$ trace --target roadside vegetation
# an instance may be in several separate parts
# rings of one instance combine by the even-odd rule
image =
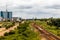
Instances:
[[[22,24],[20,23],[18,27],[14,30],[12,30],[8,33],[6,33],[5,32],[4,37],[0,37],[0,40],[40,40],[40,37],[38,36],[39,34],[31,30],[31,27],[29,26],[30,22],[25,22]]]
[[[52,18],[48,19],[44,19],[36,20],[38,19],[32,20],[26,20],[21,23],[22,22],[19,22],[19,26],[16,28],[14,29],[16,30],[11,30],[10,32],[6,32],[3,37],[2,35],[0,38],[0,40],[41,40],[41,38],[40,33],[36,30],[35,29],[35,28],[31,26],[31,23],[34,22],[39,25],[43,27],[43,28],[49,32],[50,32],[60,37],[60,19],[55,19]],[[12,26],[16,24],[13,22],[0,22],[1,26],[0,24],[0,28],[5,28],[7,29],[11,27],[14,27]]]
[[[14,26],[16,24],[13,22],[0,22],[0,28],[6,28],[7,29]]]
[[[60,19],[55,19],[51,18],[49,19],[43,19],[34,21],[37,22],[35,23],[41,26],[46,30],[60,37]]]

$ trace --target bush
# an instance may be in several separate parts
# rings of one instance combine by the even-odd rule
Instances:
[[[57,30],[60,26],[60,19],[49,19],[49,22],[47,24],[52,26],[52,25],[56,26],[56,28]]]
[[[9,22],[5,23],[1,26],[4,27],[7,29],[11,27],[13,27],[14,23],[12,22],[7,23]]]
[[[15,31],[11,30],[9,33],[9,35],[14,34],[15,34]]]
[[[2,36],[1,35],[0,40],[4,40],[6,38]]]
[[[1,29],[1,25],[0,27]]]
[[[4,36],[8,36],[10,34],[6,32],[4,35]]]

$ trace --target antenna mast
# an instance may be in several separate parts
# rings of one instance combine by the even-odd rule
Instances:
[[[6,1],[6,12],[8,12],[8,10],[7,6],[8,6]]]

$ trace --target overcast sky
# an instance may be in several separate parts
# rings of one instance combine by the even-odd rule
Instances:
[[[37,17],[38,18],[47,18],[52,17],[59,18],[60,16],[60,0],[0,0],[0,12],[1,10],[4,11],[6,10],[6,5],[7,3],[7,7],[8,11],[12,11],[13,12],[13,16],[16,17],[29,18]]]

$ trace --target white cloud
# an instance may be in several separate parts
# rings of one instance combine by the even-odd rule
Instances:
[[[8,10],[13,11],[13,16],[20,16],[21,17],[22,16],[24,18],[29,18],[32,17],[30,18],[35,17],[39,17],[37,18],[46,17],[51,17],[51,16],[55,17],[57,16],[53,14],[58,14],[56,15],[60,14],[60,6],[58,7],[53,6],[56,5],[60,5],[60,0],[0,0],[0,8],[1,10],[5,10],[6,8],[6,2],[8,6],[7,5],[8,9]],[[52,7],[50,8],[45,8],[47,7]],[[57,10],[57,8],[58,8],[58,9]],[[58,17],[59,17],[59,16],[58,15]]]

